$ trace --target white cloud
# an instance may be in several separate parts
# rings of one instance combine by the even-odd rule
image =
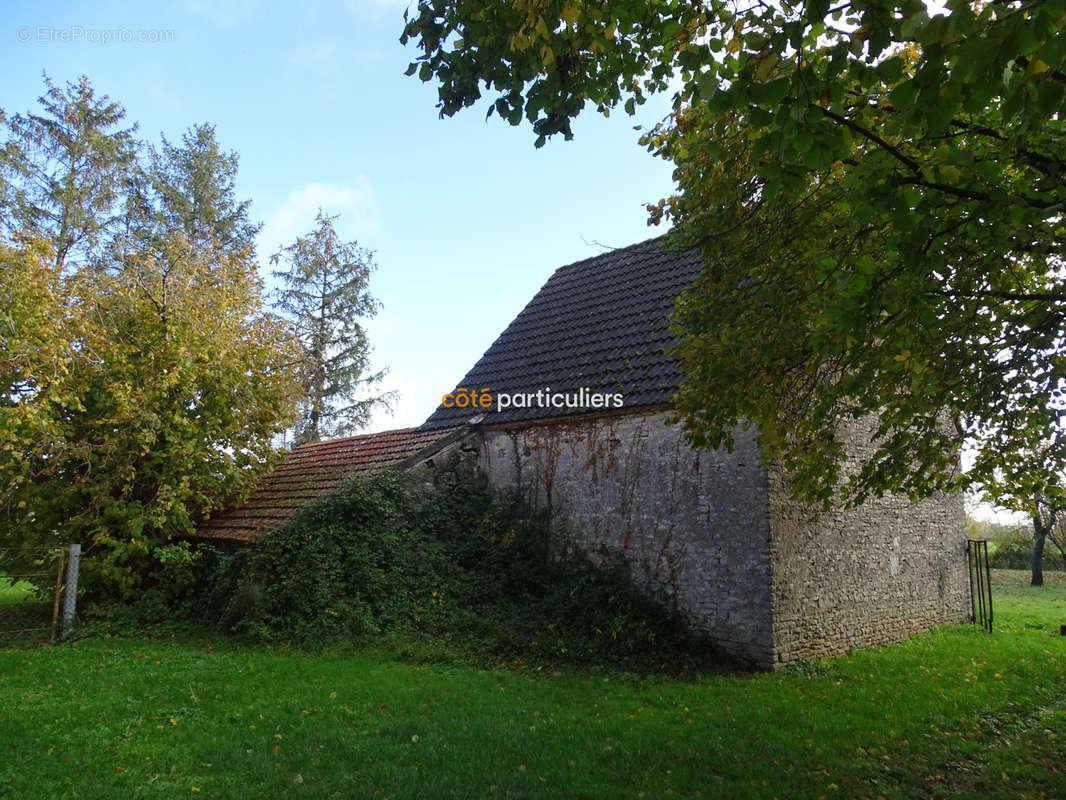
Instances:
[[[267,219],[257,241],[258,252],[262,263],[268,263],[271,255],[313,230],[319,208],[328,216],[340,215],[334,223],[339,237],[345,241],[360,239],[380,229],[380,221],[376,212],[373,187],[368,177],[360,176],[352,185],[336,185],[320,183],[310,183],[292,191]]]

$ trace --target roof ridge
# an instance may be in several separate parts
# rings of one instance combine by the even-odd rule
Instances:
[[[667,238],[670,233],[665,233],[658,236],[643,240],[621,247],[611,248],[607,251],[572,262],[560,266],[553,271],[552,276],[562,271],[605,257],[622,253],[649,245]],[[604,245],[600,244],[600,246],[607,247]]]
[[[490,387],[494,397],[540,391],[545,385],[585,387],[594,392],[608,386],[632,399],[627,408],[667,403],[679,386],[682,371],[670,345],[677,340],[669,325],[677,297],[697,279],[704,262],[697,250],[662,246],[668,233],[575,261],[556,269],[456,385],[472,391]],[[485,413],[485,424],[565,416],[576,412],[539,399],[509,406],[497,404]],[[477,410],[441,404],[420,427],[425,430],[466,422]]]
[[[356,440],[365,440],[377,437],[383,437],[389,435],[402,434],[419,431],[416,426],[409,427],[376,432],[366,433],[332,439],[327,439],[303,443],[293,448],[289,452],[290,454],[301,450],[324,446],[335,445],[347,442],[353,442]]]

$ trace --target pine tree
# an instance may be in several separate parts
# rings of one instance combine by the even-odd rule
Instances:
[[[340,242],[331,217],[318,211],[315,230],[270,257],[272,264],[284,263],[287,268],[273,273],[283,284],[276,292],[276,307],[290,318],[303,348],[301,369],[303,377],[302,416],[296,427],[295,443],[300,444],[351,433],[366,425],[374,408],[392,403],[393,392],[357,399],[359,392],[379,385],[387,370],[369,373],[371,349],[361,320],[374,317],[381,305],[368,292],[368,278],[375,267],[372,252],[358,246],[357,242]]]
[[[251,200],[237,201],[235,187],[239,160],[236,153],[221,151],[213,126],[206,123],[192,126],[183,136],[181,145],[175,145],[163,138],[162,151],[153,155],[152,182],[158,198],[164,228],[169,231],[181,231],[197,248],[216,247],[231,253],[247,247],[254,251],[254,239],[263,225],[250,223],[247,215]]]
[[[0,223],[7,235],[30,234],[53,243],[55,266],[62,267],[72,256],[85,263],[98,259],[109,235],[117,224],[122,191],[136,156],[134,127],[121,128],[126,109],[106,96],[97,97],[87,77],[82,76],[78,83],[68,82],[63,90],[45,76],[46,93],[39,99],[45,113],[12,116],[7,122],[9,137],[0,152],[0,178],[7,189],[0,196]]]
[[[212,253],[236,253],[246,249],[254,256],[255,238],[263,224],[249,222],[248,211],[252,201],[236,199],[236,182],[239,160],[237,152],[223,152],[217,140],[214,126],[205,123],[190,127],[183,135],[181,145],[174,144],[163,137],[160,151],[146,143],[140,162],[127,178],[123,235],[116,236],[112,249],[112,259],[120,265],[128,252],[137,252],[146,248],[160,250],[163,243],[176,234],[184,236],[194,250],[210,261]]]

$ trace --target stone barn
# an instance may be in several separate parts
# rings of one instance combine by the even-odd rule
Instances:
[[[674,340],[667,321],[678,295],[697,278],[701,265],[699,254],[664,251],[658,238],[559,268],[421,427],[422,432],[468,425],[481,468],[495,486],[521,489],[586,551],[623,557],[636,583],[680,612],[691,627],[727,651],[763,667],[840,654],[851,648],[896,641],[936,625],[963,621],[970,611],[964,516],[961,496],[938,496],[915,503],[899,496],[870,501],[856,510],[817,513],[790,498],[783,476],[761,465],[753,434],[738,429],[733,453],[691,448],[680,427],[665,424],[681,376],[680,365],[666,353]],[[873,431],[857,425],[847,433],[852,452],[859,455]]]
[[[692,629],[733,655],[767,669],[797,660],[833,656],[857,647],[896,641],[939,624],[960,622],[969,616],[969,592],[963,505],[960,496],[937,496],[914,504],[899,496],[870,501],[857,510],[817,513],[790,498],[783,476],[762,465],[752,434],[738,429],[733,453],[690,447],[680,427],[665,424],[681,377],[680,365],[666,352],[674,340],[667,321],[678,295],[697,278],[702,262],[697,254],[664,251],[658,238],[559,268],[421,427],[297,447],[245,503],[203,524],[196,535],[209,540],[252,541],[265,529],[287,518],[297,506],[339,484],[343,477],[378,468],[432,467],[460,452],[475,459],[493,486],[523,490],[532,504],[548,511],[560,536],[592,555],[624,559],[637,586],[676,609]],[[860,454],[872,431],[857,425],[848,432],[852,453]]]

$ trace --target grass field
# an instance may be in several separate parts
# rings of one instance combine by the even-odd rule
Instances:
[[[5,604],[19,602],[28,597],[34,589],[33,585],[25,581],[15,581],[6,577],[0,577],[0,604]]]
[[[385,652],[299,653],[237,647],[220,638],[193,641],[89,638],[72,647],[0,652],[0,797],[439,798],[628,798],[632,797],[815,798],[895,797],[1066,798],[1066,638],[1057,635],[1066,618],[1066,582],[1031,590],[1022,574],[993,573],[996,596],[994,635],[968,625],[941,629],[905,642],[779,673],[714,675],[690,682],[606,672],[479,670],[457,665],[416,666]]]

